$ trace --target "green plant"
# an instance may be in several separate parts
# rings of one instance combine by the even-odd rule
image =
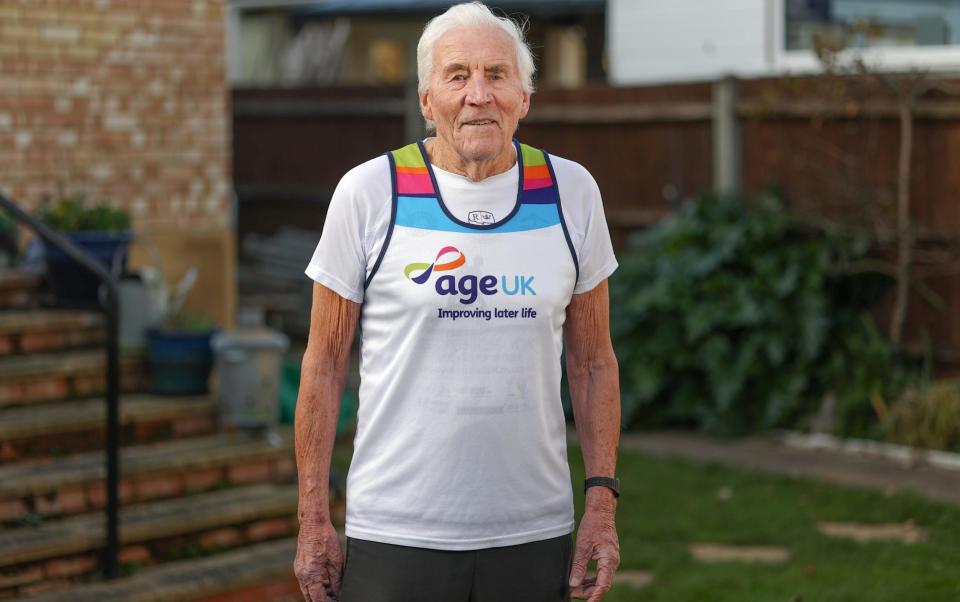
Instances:
[[[912,446],[960,452],[960,382],[954,381],[942,381],[911,387],[891,406],[883,421],[888,441]]]
[[[816,232],[794,221],[773,196],[750,199],[706,194],[685,204],[677,214],[631,239],[629,249],[620,256],[620,268],[611,278],[611,328],[621,369],[624,425],[693,424],[716,434],[738,434],[780,426],[795,425],[815,410],[826,392],[837,396],[841,432],[871,410],[871,393],[889,394],[893,353],[864,309],[884,284],[873,275],[844,274],[842,270],[866,252],[865,242],[848,232]]]
[[[70,232],[87,231],[99,231],[116,232],[130,229],[131,221],[129,214],[124,210],[110,206],[104,201],[88,206],[86,202],[84,193],[76,193],[72,195],[62,197],[56,201],[51,201],[50,197],[45,197],[42,202],[40,212],[40,217],[43,222],[58,230]]]
[[[180,309],[167,315],[160,325],[160,330],[199,332],[210,330],[216,327],[216,323],[204,313],[196,311],[189,311]]]

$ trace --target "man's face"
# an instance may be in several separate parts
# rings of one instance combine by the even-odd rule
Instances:
[[[428,91],[420,96],[422,115],[436,123],[438,141],[454,150],[466,161],[490,161],[509,151],[512,138],[520,119],[526,115],[529,108],[530,94],[523,89],[518,69],[516,48],[508,34],[495,28],[480,28],[462,27],[447,31],[436,43],[433,56],[433,70]]]

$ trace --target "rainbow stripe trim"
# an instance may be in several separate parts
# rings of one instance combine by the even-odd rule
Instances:
[[[392,159],[396,202],[395,225],[423,229],[480,234],[526,231],[549,227],[561,224],[561,218],[557,192],[553,176],[545,152],[524,144],[517,144],[520,150],[519,157],[523,180],[518,193],[517,204],[511,214],[489,227],[463,223],[451,216],[442,205],[435,188],[435,180],[425,161],[419,144],[414,143],[389,153]]]

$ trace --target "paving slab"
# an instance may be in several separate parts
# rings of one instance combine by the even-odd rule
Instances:
[[[860,542],[891,541],[896,541],[907,544],[923,542],[929,538],[927,530],[917,526],[911,520],[903,523],[860,523],[838,522],[821,522],[817,524],[818,530],[823,534],[834,537],[850,539]]]
[[[888,458],[868,456],[855,456],[834,450],[788,446],[774,435],[758,435],[731,439],[715,437],[691,431],[657,430],[657,431],[621,432],[620,450],[640,452],[663,457],[676,457],[699,463],[713,463],[731,467],[760,472],[810,478],[841,485],[876,489],[889,495],[899,491],[910,491],[931,499],[960,505],[960,471],[921,464],[907,466]],[[576,431],[571,427],[568,431],[568,440],[572,443],[577,441]]]
[[[708,563],[719,562],[740,562],[774,564],[779,564],[787,561],[791,557],[788,549],[778,546],[739,546],[711,543],[694,543],[689,546],[689,551],[695,560]]]
[[[654,580],[654,575],[652,572],[639,570],[619,570],[614,574],[613,585],[621,585],[633,590],[640,590],[652,584]]]

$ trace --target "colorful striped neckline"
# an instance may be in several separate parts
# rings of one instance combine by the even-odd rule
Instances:
[[[516,153],[518,174],[517,196],[509,213],[497,222],[488,224],[478,224],[461,220],[451,213],[438,192],[439,188],[433,166],[429,164],[427,152],[422,141],[415,142],[390,152],[395,199],[397,203],[397,223],[404,226],[456,231],[491,232],[508,232],[546,227],[559,222],[559,196],[554,175],[545,151],[512,140]]]
[[[497,228],[510,221],[518,212],[522,203],[525,179],[524,174],[523,155],[520,143],[514,139],[513,143],[515,150],[519,171],[517,196],[512,210],[500,220],[490,224],[479,224],[463,221],[456,217],[447,207],[443,200],[433,167],[428,158],[429,157],[422,140],[416,143],[420,153],[422,162],[426,169],[432,189],[429,194],[435,197],[444,214],[453,222],[463,227],[480,230],[489,230]]]

